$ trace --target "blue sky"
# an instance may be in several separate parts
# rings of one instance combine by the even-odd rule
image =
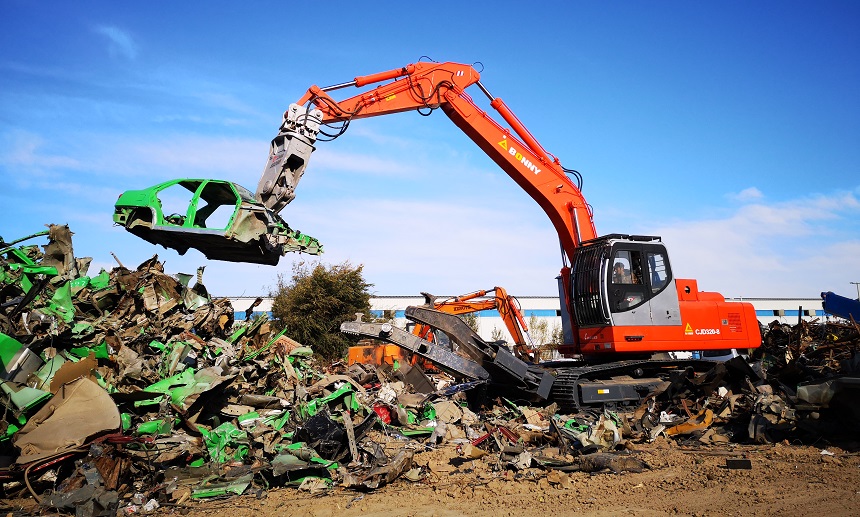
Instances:
[[[193,249],[184,256],[149,244],[112,225],[113,203],[121,192],[181,176],[230,179],[254,191],[283,111],[312,84],[324,86],[429,58],[475,64],[487,89],[505,101],[547,150],[584,175],[584,197],[593,205],[598,232],[662,235],[678,277],[698,278],[700,288],[733,297],[815,297],[828,290],[854,297],[860,269],[860,5],[855,2],[686,2],[465,2],[457,5],[410,3],[388,8],[359,2],[256,2],[252,8],[236,2],[76,2],[0,0],[0,235],[9,240],[41,230],[46,223],[68,223],[74,232],[76,255],[94,257],[94,269],[114,267],[111,251],[131,267],[158,253],[169,272],[190,272],[206,264],[205,282],[214,295],[264,295],[297,256],[288,256],[276,267],[208,261]],[[439,111],[427,118],[411,113],[354,122],[342,138],[318,145],[293,203],[281,213],[292,226],[320,239],[326,247],[324,262],[362,264],[376,294],[458,293],[500,285],[519,295],[553,295],[561,257],[556,235],[542,210]],[[477,89],[472,97],[490,111]]]

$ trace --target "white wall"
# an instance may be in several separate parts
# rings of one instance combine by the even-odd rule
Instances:
[[[823,321],[825,317],[821,298],[744,298],[742,299],[727,299],[727,301],[743,301],[752,303],[756,310],[758,319],[762,324],[766,325],[774,320],[793,325],[797,323],[799,306],[804,310],[803,320],[818,318]],[[558,298],[549,296],[519,296],[518,300],[527,325],[532,314],[539,321],[546,321],[550,333],[554,327],[561,327],[561,318],[556,315],[560,307]],[[423,296],[376,296],[371,299],[371,309],[381,315],[388,311],[396,325],[403,328],[408,323],[402,313],[407,306],[424,304]],[[502,320],[495,311],[476,312],[479,333],[483,339],[490,340],[495,329],[502,331],[507,341],[511,340]],[[237,297],[230,299],[236,312],[242,314],[250,305],[256,297]],[[254,311],[271,312],[272,298],[263,298],[263,302]],[[242,319],[245,315],[237,313],[237,319]],[[775,315],[773,311],[783,311],[781,315]]]

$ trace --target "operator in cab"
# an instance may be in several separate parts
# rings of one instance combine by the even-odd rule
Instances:
[[[633,284],[632,277],[630,272],[626,270],[622,262],[615,262],[613,269],[613,273],[612,282],[615,284]]]

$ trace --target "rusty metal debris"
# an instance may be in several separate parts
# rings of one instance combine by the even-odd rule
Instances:
[[[752,468],[752,464],[749,459],[741,458],[727,458],[725,464],[726,468],[731,469],[735,469],[748,470]]]
[[[169,275],[155,256],[132,270],[123,266],[88,276],[89,259],[75,258],[69,228],[55,225],[28,238],[49,240],[44,249],[21,240],[0,244],[0,356],[4,412],[0,427],[0,479],[7,497],[31,495],[44,506],[79,515],[128,514],[285,485],[314,494],[338,490],[370,491],[391,483],[435,483],[450,475],[468,473],[481,479],[545,478],[550,485],[568,489],[574,472],[613,476],[652,468],[636,450],[638,443],[667,439],[686,446],[768,443],[787,440],[855,448],[860,412],[857,401],[860,334],[855,323],[771,324],[764,336],[764,345],[750,364],[740,356],[703,373],[680,371],[635,403],[624,406],[591,406],[564,413],[556,403],[540,406],[498,396],[477,404],[467,394],[484,386],[480,370],[466,379],[414,365],[318,364],[311,343],[299,343],[272,329],[265,316],[236,322],[230,301],[211,297],[203,284],[203,275]],[[354,322],[346,327],[364,333],[396,333],[391,324]],[[727,469],[748,468],[748,461],[728,460]],[[458,358],[445,356],[440,365],[453,364]]]

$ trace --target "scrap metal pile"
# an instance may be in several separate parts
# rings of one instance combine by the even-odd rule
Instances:
[[[689,443],[771,442],[788,438],[816,440],[856,436],[857,406],[859,333],[856,325],[830,324],[773,325],[766,335],[758,374],[740,357],[700,375],[681,370],[635,407],[604,408],[562,415],[554,404],[539,408],[491,394],[481,405],[467,404],[467,392],[483,382],[462,382],[442,373],[429,374],[416,365],[319,364],[309,343],[301,344],[272,329],[265,317],[237,322],[228,300],[211,298],[202,283],[202,268],[191,286],[191,275],[169,276],[155,256],[133,270],[122,266],[87,277],[89,259],[74,258],[69,227],[51,225],[48,231],[27,238],[48,236],[46,247],[0,242],[0,352],[4,414],[0,426],[0,477],[6,497],[32,495],[40,504],[84,516],[141,513],[196,500],[287,486],[318,493],[341,487],[365,492],[395,481],[432,484],[452,474],[501,481],[515,476],[544,477],[554,486],[570,486],[570,472],[638,471],[649,467],[635,452],[635,443],[667,438]]]

